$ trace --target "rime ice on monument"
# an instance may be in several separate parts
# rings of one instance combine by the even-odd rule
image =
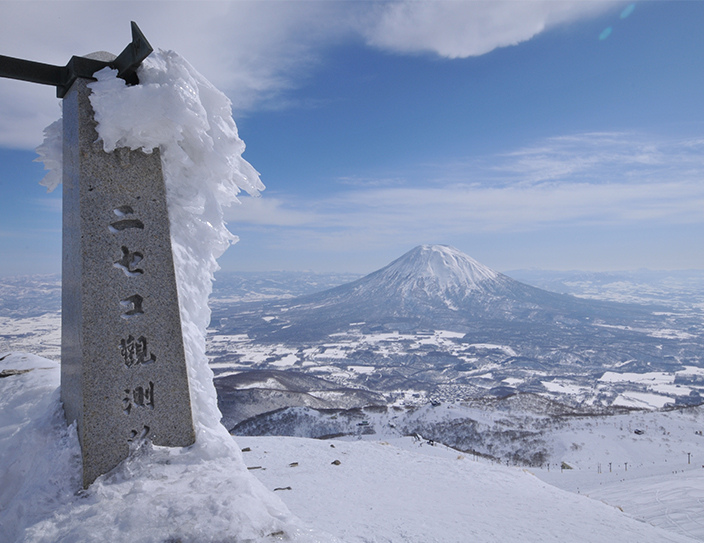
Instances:
[[[54,85],[63,101],[63,218],[61,395],[68,422],[76,421],[82,450],[84,487],[90,485],[97,477],[111,470],[129,455],[130,445],[146,439],[160,446],[190,446],[195,440],[167,210],[164,177],[158,148],[150,154],[123,147],[107,154],[98,140],[88,84],[95,72],[107,66],[117,69],[120,77],[133,84],[137,83],[135,70],[152,49],[133,22],[133,41],[118,58],[102,53],[91,58],[73,57],[66,67],[56,67],[0,56],[0,76]]]

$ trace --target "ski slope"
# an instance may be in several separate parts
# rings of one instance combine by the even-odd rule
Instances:
[[[693,541],[686,536],[663,530],[633,518],[617,508],[583,495],[565,492],[538,479],[527,470],[479,461],[447,448],[414,442],[412,438],[400,438],[392,442],[348,441],[325,441],[300,438],[265,437],[238,437],[238,443],[245,448],[244,458],[251,471],[271,490],[275,490],[293,513],[306,522],[349,542],[500,542],[512,541],[539,542],[553,541],[598,542]]]

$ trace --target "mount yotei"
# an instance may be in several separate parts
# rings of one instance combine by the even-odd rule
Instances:
[[[652,309],[586,300],[550,292],[523,284],[484,266],[454,248],[436,245],[417,247],[385,267],[356,281],[326,291],[289,300],[237,307],[237,313],[223,329],[233,333],[245,333],[261,342],[287,341],[294,342],[319,341],[333,334],[346,332],[353,328],[361,333],[380,332],[414,333],[425,330],[441,329],[468,334],[494,326],[504,329],[511,324],[560,328],[590,324],[596,320],[605,319],[622,324],[651,320]],[[227,318],[223,313],[217,312],[214,317]]]
[[[430,402],[503,398],[522,391],[582,408],[643,407],[700,403],[699,388],[704,388],[704,370],[700,370],[704,342],[701,313],[659,307],[598,301],[545,291],[519,282],[490,269],[450,246],[419,246],[382,269],[342,286],[286,300],[215,305],[209,350],[225,417],[231,426],[259,413],[289,406],[324,408],[347,408],[381,404],[416,405]]]

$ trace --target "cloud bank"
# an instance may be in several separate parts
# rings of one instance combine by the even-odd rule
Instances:
[[[548,28],[601,13],[612,6],[611,2],[561,1],[547,0],[476,0],[472,1],[445,0],[432,2],[418,1],[400,1],[385,5],[377,12],[363,33],[371,45],[402,53],[415,52],[428,52],[449,58],[461,58],[482,55],[500,47],[515,45],[530,39]]]
[[[356,188],[322,199],[299,200],[293,197],[263,205],[261,201],[244,199],[242,207],[234,206],[228,212],[228,220],[241,224],[285,226],[281,233],[287,244],[338,251],[350,246],[410,244],[457,238],[476,234],[538,232],[566,226],[570,228],[636,225],[651,227],[674,225],[704,225],[704,139],[666,141],[630,133],[591,133],[545,139],[532,146],[485,158],[480,162],[449,166],[446,179],[440,171],[434,179],[409,182],[405,186]]]

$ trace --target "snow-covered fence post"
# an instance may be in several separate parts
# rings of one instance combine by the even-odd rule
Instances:
[[[118,69],[118,76],[133,84],[137,83],[136,69],[153,50],[135,24],[131,23],[133,40],[118,58],[106,53],[72,58],[66,67],[57,67],[0,56],[0,76],[57,86],[57,95],[63,99],[63,230],[61,395],[68,423],[76,422],[82,450],[84,487],[115,467],[129,455],[130,445],[145,439],[162,446],[189,446],[195,437],[171,243],[164,177],[158,148],[149,154],[124,148],[105,153],[98,139],[88,85],[94,73],[106,67]]]

